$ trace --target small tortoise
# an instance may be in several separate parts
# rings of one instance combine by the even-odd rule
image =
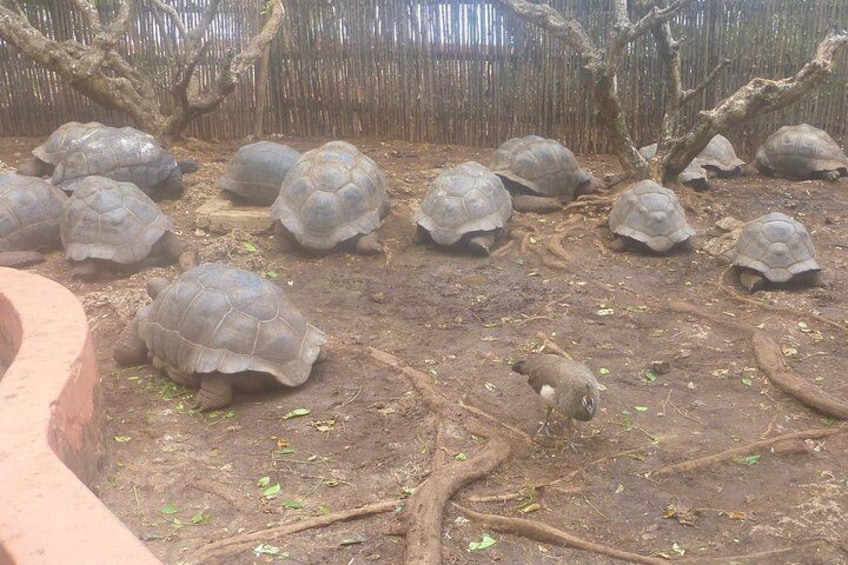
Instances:
[[[284,386],[293,387],[303,384],[308,378],[326,340],[325,334],[306,320],[280,287],[252,272],[216,263],[204,263],[184,273],[172,283],[158,278],[149,282],[148,291],[155,300],[143,308],[118,338],[113,356],[120,365],[129,366],[145,363],[148,359],[177,383],[200,388],[194,400],[201,411],[224,407],[232,401],[233,388],[252,391]]]
[[[55,130],[44,143],[33,149],[31,157],[17,168],[18,173],[23,175],[43,177],[52,175],[55,169],[70,148],[83,141],[96,130],[106,126],[98,121],[83,123],[72,121],[64,124]]]
[[[805,284],[811,286],[823,286],[819,264],[815,259],[815,253],[812,239],[803,224],[780,212],[771,212],[751,221],[744,225],[732,253],[733,264],[738,272],[741,284],[752,293],[765,287],[767,283],[783,284],[788,283]]]
[[[358,253],[371,254],[383,252],[376,231],[382,219],[389,213],[390,205],[384,174],[373,160],[359,151],[355,146],[343,141],[331,141],[302,155],[290,170],[282,184],[279,195],[271,207],[271,215],[282,244],[295,241],[304,248],[321,253],[337,247],[351,248]]]
[[[88,176],[102,176],[125,182],[132,182],[153,199],[180,196],[184,189],[182,174],[197,171],[197,162],[192,160],[178,162],[151,135],[130,127],[118,128],[104,126],[93,131],[82,141],[69,148],[53,173],[51,183],[68,192],[73,192],[81,181]]]
[[[848,176],[848,158],[838,145],[825,131],[806,124],[793,126],[783,126],[770,136],[766,140],[757,150],[754,165],[761,173],[795,180],[812,179],[837,180],[840,176]]]
[[[581,168],[573,153],[557,141],[533,135],[520,138],[513,138],[503,143],[493,152],[490,162],[490,169],[496,174],[502,177],[506,188],[514,195],[513,204],[515,210],[523,212],[548,212],[561,209],[562,203],[569,202],[579,195],[594,192],[600,185],[599,181],[590,173]]]
[[[677,177],[677,181],[681,184],[689,187],[697,191],[703,191],[709,189],[708,173],[697,158],[691,161],[684,171],[680,172]],[[657,153],[658,143],[642,147],[638,150],[644,159],[651,160]]]
[[[731,143],[727,138],[720,134],[716,134],[698,155],[697,159],[702,167],[706,170],[709,176],[728,177],[739,176],[743,171],[745,162],[738,158]]]
[[[218,187],[223,190],[226,196],[231,196],[236,200],[248,204],[262,206],[270,206],[279,195],[282,182],[288,172],[301,155],[298,151],[288,146],[270,141],[259,141],[241,146],[229,162],[224,175],[217,182]]]
[[[63,192],[39,178],[12,173],[0,175],[0,266],[21,267],[41,262],[45,259],[39,252],[61,248],[59,224],[63,206],[68,198]]]
[[[633,185],[621,193],[612,206],[608,222],[610,230],[619,237],[615,244],[617,248],[622,249],[633,243],[642,244],[654,252],[663,253],[675,247],[685,247],[695,232],[688,223],[683,210],[674,192],[650,180],[643,180]]]
[[[467,248],[476,255],[486,256],[501,236],[513,212],[510,195],[497,175],[478,163],[471,161],[441,172],[431,184],[414,219],[417,224],[416,238],[423,242],[429,239],[441,246],[459,245]]]
[[[105,177],[91,176],[82,180],[77,189],[65,203],[60,222],[60,235],[66,258],[74,263],[73,274],[78,277],[89,278],[97,276],[103,267],[113,266],[122,271],[137,271],[148,266],[168,264],[178,260],[182,269],[191,268],[196,261],[194,252],[171,231],[174,225],[170,217],[166,216],[148,196],[132,183],[120,182]]]

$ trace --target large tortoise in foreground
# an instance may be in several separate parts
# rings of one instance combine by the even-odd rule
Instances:
[[[347,248],[363,254],[371,254],[383,252],[376,231],[384,217],[389,213],[390,205],[384,174],[374,161],[354,146],[344,141],[331,141],[302,155],[289,171],[271,208],[271,215],[282,244],[293,241],[312,252],[324,253],[336,248]]]
[[[140,310],[135,318],[119,336],[113,355],[120,365],[129,366],[146,363],[148,359],[177,383],[199,388],[195,403],[202,411],[220,408],[232,402],[233,388],[251,391],[301,385],[307,380],[326,340],[325,334],[306,320],[280,287],[252,272],[216,263],[204,263],[184,273],[172,283],[159,279],[152,280],[147,287],[154,301]]]
[[[766,140],[757,150],[754,165],[763,174],[798,180],[813,179],[835,180],[842,176],[848,176],[848,158],[839,146],[825,131],[804,123],[794,126],[783,126],[770,136]]]

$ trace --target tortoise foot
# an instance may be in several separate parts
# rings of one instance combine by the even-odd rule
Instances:
[[[202,376],[199,390],[195,396],[195,401],[198,408],[202,411],[208,411],[226,407],[231,403],[233,398],[231,382],[223,376],[212,374]]]

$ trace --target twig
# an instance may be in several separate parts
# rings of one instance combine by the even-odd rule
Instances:
[[[455,504],[452,504],[463,514],[491,528],[502,530],[540,542],[575,548],[630,562],[651,565],[668,565],[668,561],[620,550],[590,542],[543,523],[527,519],[504,517],[498,515],[479,513]]]
[[[485,419],[509,431],[516,436],[531,444],[535,444],[536,443],[533,437],[529,434],[511,425],[501,421],[482,410],[472,405],[467,404],[463,401],[459,402],[460,407],[474,415]]]
[[[726,450],[712,455],[699,458],[657,468],[649,472],[647,476],[654,477],[678,473],[683,473],[706,467],[731,458],[736,455],[748,454],[781,441],[799,439],[812,439],[830,436],[842,431],[842,426],[826,429],[812,429],[789,433]]]
[[[572,356],[567,352],[559,346],[548,336],[542,332],[537,332],[536,337],[541,340],[542,344],[544,348],[550,350],[551,352],[561,356],[569,360],[574,360]]]
[[[195,553],[187,562],[189,565],[207,563],[214,559],[230,557],[258,542],[278,539],[287,535],[313,528],[324,527],[332,524],[392,511],[403,505],[405,501],[401,499],[396,499],[373,503],[353,509],[305,519],[289,524],[282,524],[272,527],[248,533],[238,535],[202,546]]]

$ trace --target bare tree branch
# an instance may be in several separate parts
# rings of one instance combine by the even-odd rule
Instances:
[[[718,75],[719,72],[732,61],[728,58],[726,58],[713,68],[713,69],[704,80],[693,88],[682,92],[680,100],[681,105],[684,105],[704,91],[708,85],[712,83]]]
[[[83,41],[57,41],[45,35],[28,21],[25,13],[16,0],[0,0],[0,37],[31,58],[41,66],[59,74],[76,90],[105,107],[121,110],[129,115],[139,127],[153,134],[166,144],[175,139],[190,121],[217,108],[234,89],[241,76],[261,55],[264,48],[277,32],[282,22],[283,12],[282,0],[271,0],[269,14],[261,30],[242,51],[231,54],[219,70],[214,88],[203,97],[191,93],[192,77],[199,61],[210,45],[209,31],[221,5],[221,0],[209,1],[197,27],[189,29],[180,20],[178,12],[164,0],[150,0],[160,28],[166,25],[161,14],[166,15],[183,40],[180,45],[170,40],[171,59],[176,67],[171,76],[170,90],[176,105],[166,116],[159,107],[154,78],[144,74],[116,49],[128,33],[130,24],[137,13],[138,0],[123,0],[117,4],[116,16],[108,23],[102,22],[94,0],[73,0],[66,5],[79,13],[86,23],[88,39]]]

